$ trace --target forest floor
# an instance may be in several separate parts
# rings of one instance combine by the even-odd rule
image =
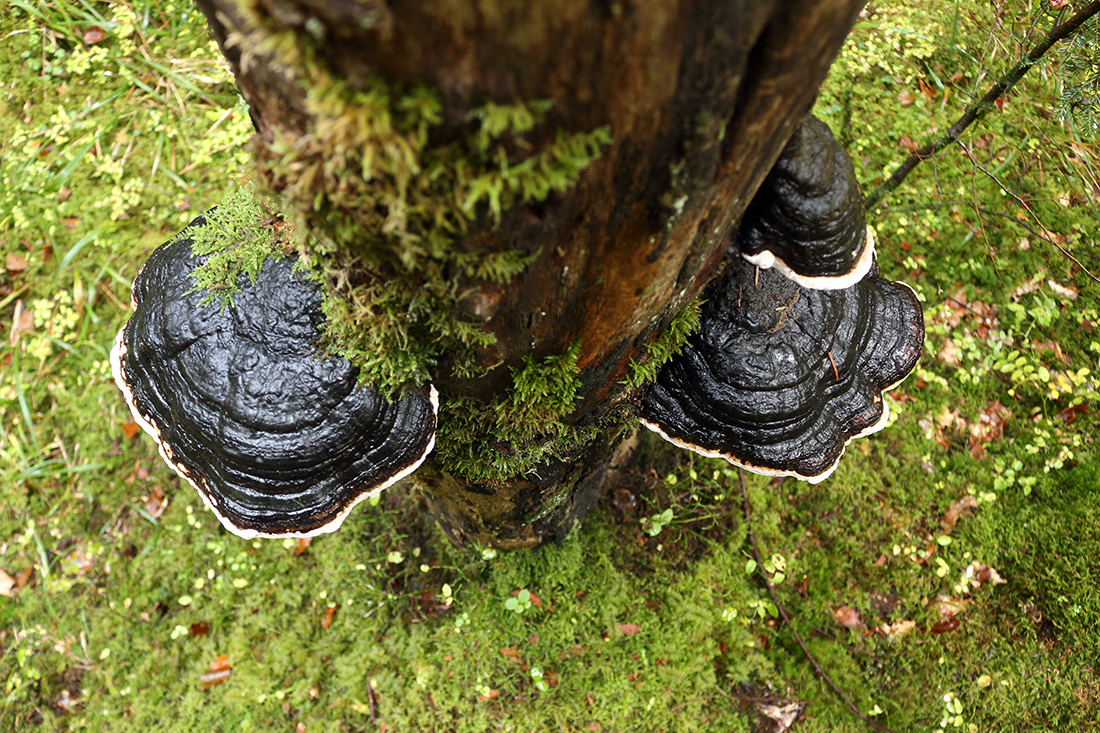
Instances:
[[[568,542],[525,553],[449,547],[414,495],[399,485],[355,510],[338,533],[311,541],[244,541],[226,533],[135,425],[110,376],[107,351],[129,312],[129,285],[148,253],[246,178],[250,120],[200,16],[187,0],[12,0],[0,26],[0,315],[6,334],[0,358],[0,729],[19,731],[774,731],[779,709],[803,710],[796,731],[1087,731],[1100,729],[1100,457],[1097,453],[1100,283],[1096,118],[1065,104],[1096,64],[1097,46],[1061,44],[983,119],[871,211],[883,275],[913,284],[924,303],[928,336],[918,371],[888,397],[894,421],[884,432],[852,444],[834,476],[818,486],[750,476],[751,524],[746,519],[738,475],[725,462],[689,456],[643,434],[635,462],[615,475],[598,509]],[[821,95],[816,111],[848,146],[867,192],[910,152],[950,124],[1051,25],[1051,16],[1027,3],[975,4],[937,0],[915,7],[871,6],[861,19]],[[863,717],[850,710],[809,661],[797,638]],[[762,580],[774,584],[785,621]]]

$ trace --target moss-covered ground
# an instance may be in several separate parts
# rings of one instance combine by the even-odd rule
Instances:
[[[835,476],[817,486],[750,476],[751,528],[763,562],[754,569],[738,478],[725,463],[686,456],[642,435],[637,462],[617,474],[598,510],[568,542],[531,552],[499,553],[451,549],[408,491],[398,486],[353,513],[339,533],[312,542],[242,541],[226,533],[135,427],[108,374],[107,351],[129,308],[128,286],[148,252],[222,197],[248,169],[249,118],[195,10],[184,0],[13,0],[0,22],[0,309],[5,335],[0,360],[0,730],[193,731],[766,731],[763,704],[805,703],[796,731],[870,730],[828,687],[794,640],[796,631],[827,675],[875,725],[894,731],[1087,731],[1100,729],[1100,519],[1096,373],[1100,368],[1095,129],[1087,115],[1065,116],[1059,102],[1073,61],[1061,47],[956,145],[922,166],[872,214],[884,274],[913,283],[924,301],[929,336],[920,370],[889,398],[897,420],[884,432],[851,445]],[[940,2],[911,7],[873,6],[861,20],[819,101],[818,112],[849,146],[868,191],[917,144],[945,127],[1017,58],[1034,19],[1028,5]],[[769,575],[791,625],[778,618],[761,575]]]

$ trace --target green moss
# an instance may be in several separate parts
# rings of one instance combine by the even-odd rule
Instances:
[[[471,481],[483,481],[508,478],[526,473],[538,464],[555,457],[562,457],[579,448],[595,437],[597,429],[566,424],[563,420],[573,409],[579,382],[577,363],[581,347],[578,340],[563,354],[536,362],[532,357],[526,357],[522,369],[512,369],[513,386],[506,395],[486,406],[469,399],[448,400],[441,407],[436,450],[439,458],[449,470]]]
[[[662,366],[680,352],[687,339],[698,327],[702,301],[696,299],[682,309],[663,332],[647,346],[645,357],[637,361],[631,360],[631,371],[625,382],[632,388],[640,387],[655,380]]]
[[[291,254],[289,225],[278,216],[270,202],[256,195],[251,187],[241,187],[228,194],[217,207],[203,214],[204,224],[187,228],[174,239],[191,239],[193,256],[209,255],[208,259],[191,273],[196,285],[191,292],[208,291],[200,304],[205,305],[218,300],[224,305],[232,305],[233,296],[240,291],[241,277],[247,277],[253,284],[268,257],[281,258]]]

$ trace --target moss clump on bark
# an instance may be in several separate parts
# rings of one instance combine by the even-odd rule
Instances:
[[[597,427],[566,424],[563,420],[573,409],[580,382],[577,366],[581,346],[578,340],[564,354],[537,361],[527,356],[521,369],[512,369],[513,386],[506,396],[486,405],[462,398],[447,401],[441,408],[439,433],[436,450],[441,462],[452,472],[474,483],[525,475],[540,463],[577,451],[593,439],[599,431]]]
[[[687,339],[698,327],[702,302],[698,297],[691,302],[677,314],[666,329],[647,346],[644,358],[631,361],[631,371],[625,380],[628,387],[637,388],[655,380],[658,373],[663,365],[680,352]]]
[[[495,339],[481,323],[457,310],[459,277],[506,284],[539,254],[520,250],[464,251],[456,246],[475,220],[487,217],[496,223],[509,207],[542,201],[553,193],[568,190],[611,140],[607,126],[584,132],[555,131],[547,119],[553,103],[543,100],[473,106],[465,116],[463,134],[455,135],[455,124],[444,125],[440,96],[423,86],[397,84],[375,77],[348,79],[337,76],[320,56],[315,38],[306,31],[283,26],[255,0],[241,0],[239,6],[247,30],[232,34],[227,44],[240,50],[243,64],[256,57],[272,57],[288,77],[286,87],[306,90],[295,112],[308,121],[305,132],[271,123],[268,138],[255,141],[259,180],[282,198],[285,212],[294,224],[303,261],[323,285],[327,344],[361,368],[362,378],[388,395],[430,380],[439,355],[448,352],[458,376],[474,376],[474,350],[491,345]]]

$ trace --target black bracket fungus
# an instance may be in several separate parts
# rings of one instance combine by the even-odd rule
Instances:
[[[902,382],[916,365],[925,337],[920,303],[911,287],[878,277],[877,268],[856,285],[842,290],[809,290],[770,270],[762,270],[735,256],[722,277],[707,288],[698,332],[691,336],[680,354],[667,364],[644,394],[641,410],[643,424],[677,445],[711,457],[721,457],[748,470],[766,475],[791,476],[815,483],[827,478],[835,469],[848,441],[884,428],[889,413],[882,394]]]
[[[207,505],[230,532],[242,537],[308,537],[336,530],[354,506],[416,470],[434,445],[439,396],[430,384],[393,402],[358,384],[358,370],[342,358],[322,358],[317,343],[322,322],[319,288],[294,272],[295,258],[267,259],[253,283],[243,274],[231,305],[201,304],[204,294],[195,291],[191,272],[207,258],[192,256],[192,239],[185,232],[153,253],[132,286],[134,313],[117,337],[111,356],[113,373],[137,423],[157,440],[163,459],[198,490]],[[206,223],[201,216],[188,225],[189,231]]]
[[[865,221],[862,195],[851,159],[824,122],[808,115],[794,131],[779,158],[749,205],[737,234],[736,247],[748,261],[763,268],[775,267],[803,287],[818,289],[844,289],[860,281],[870,271],[874,257],[874,236]]]

